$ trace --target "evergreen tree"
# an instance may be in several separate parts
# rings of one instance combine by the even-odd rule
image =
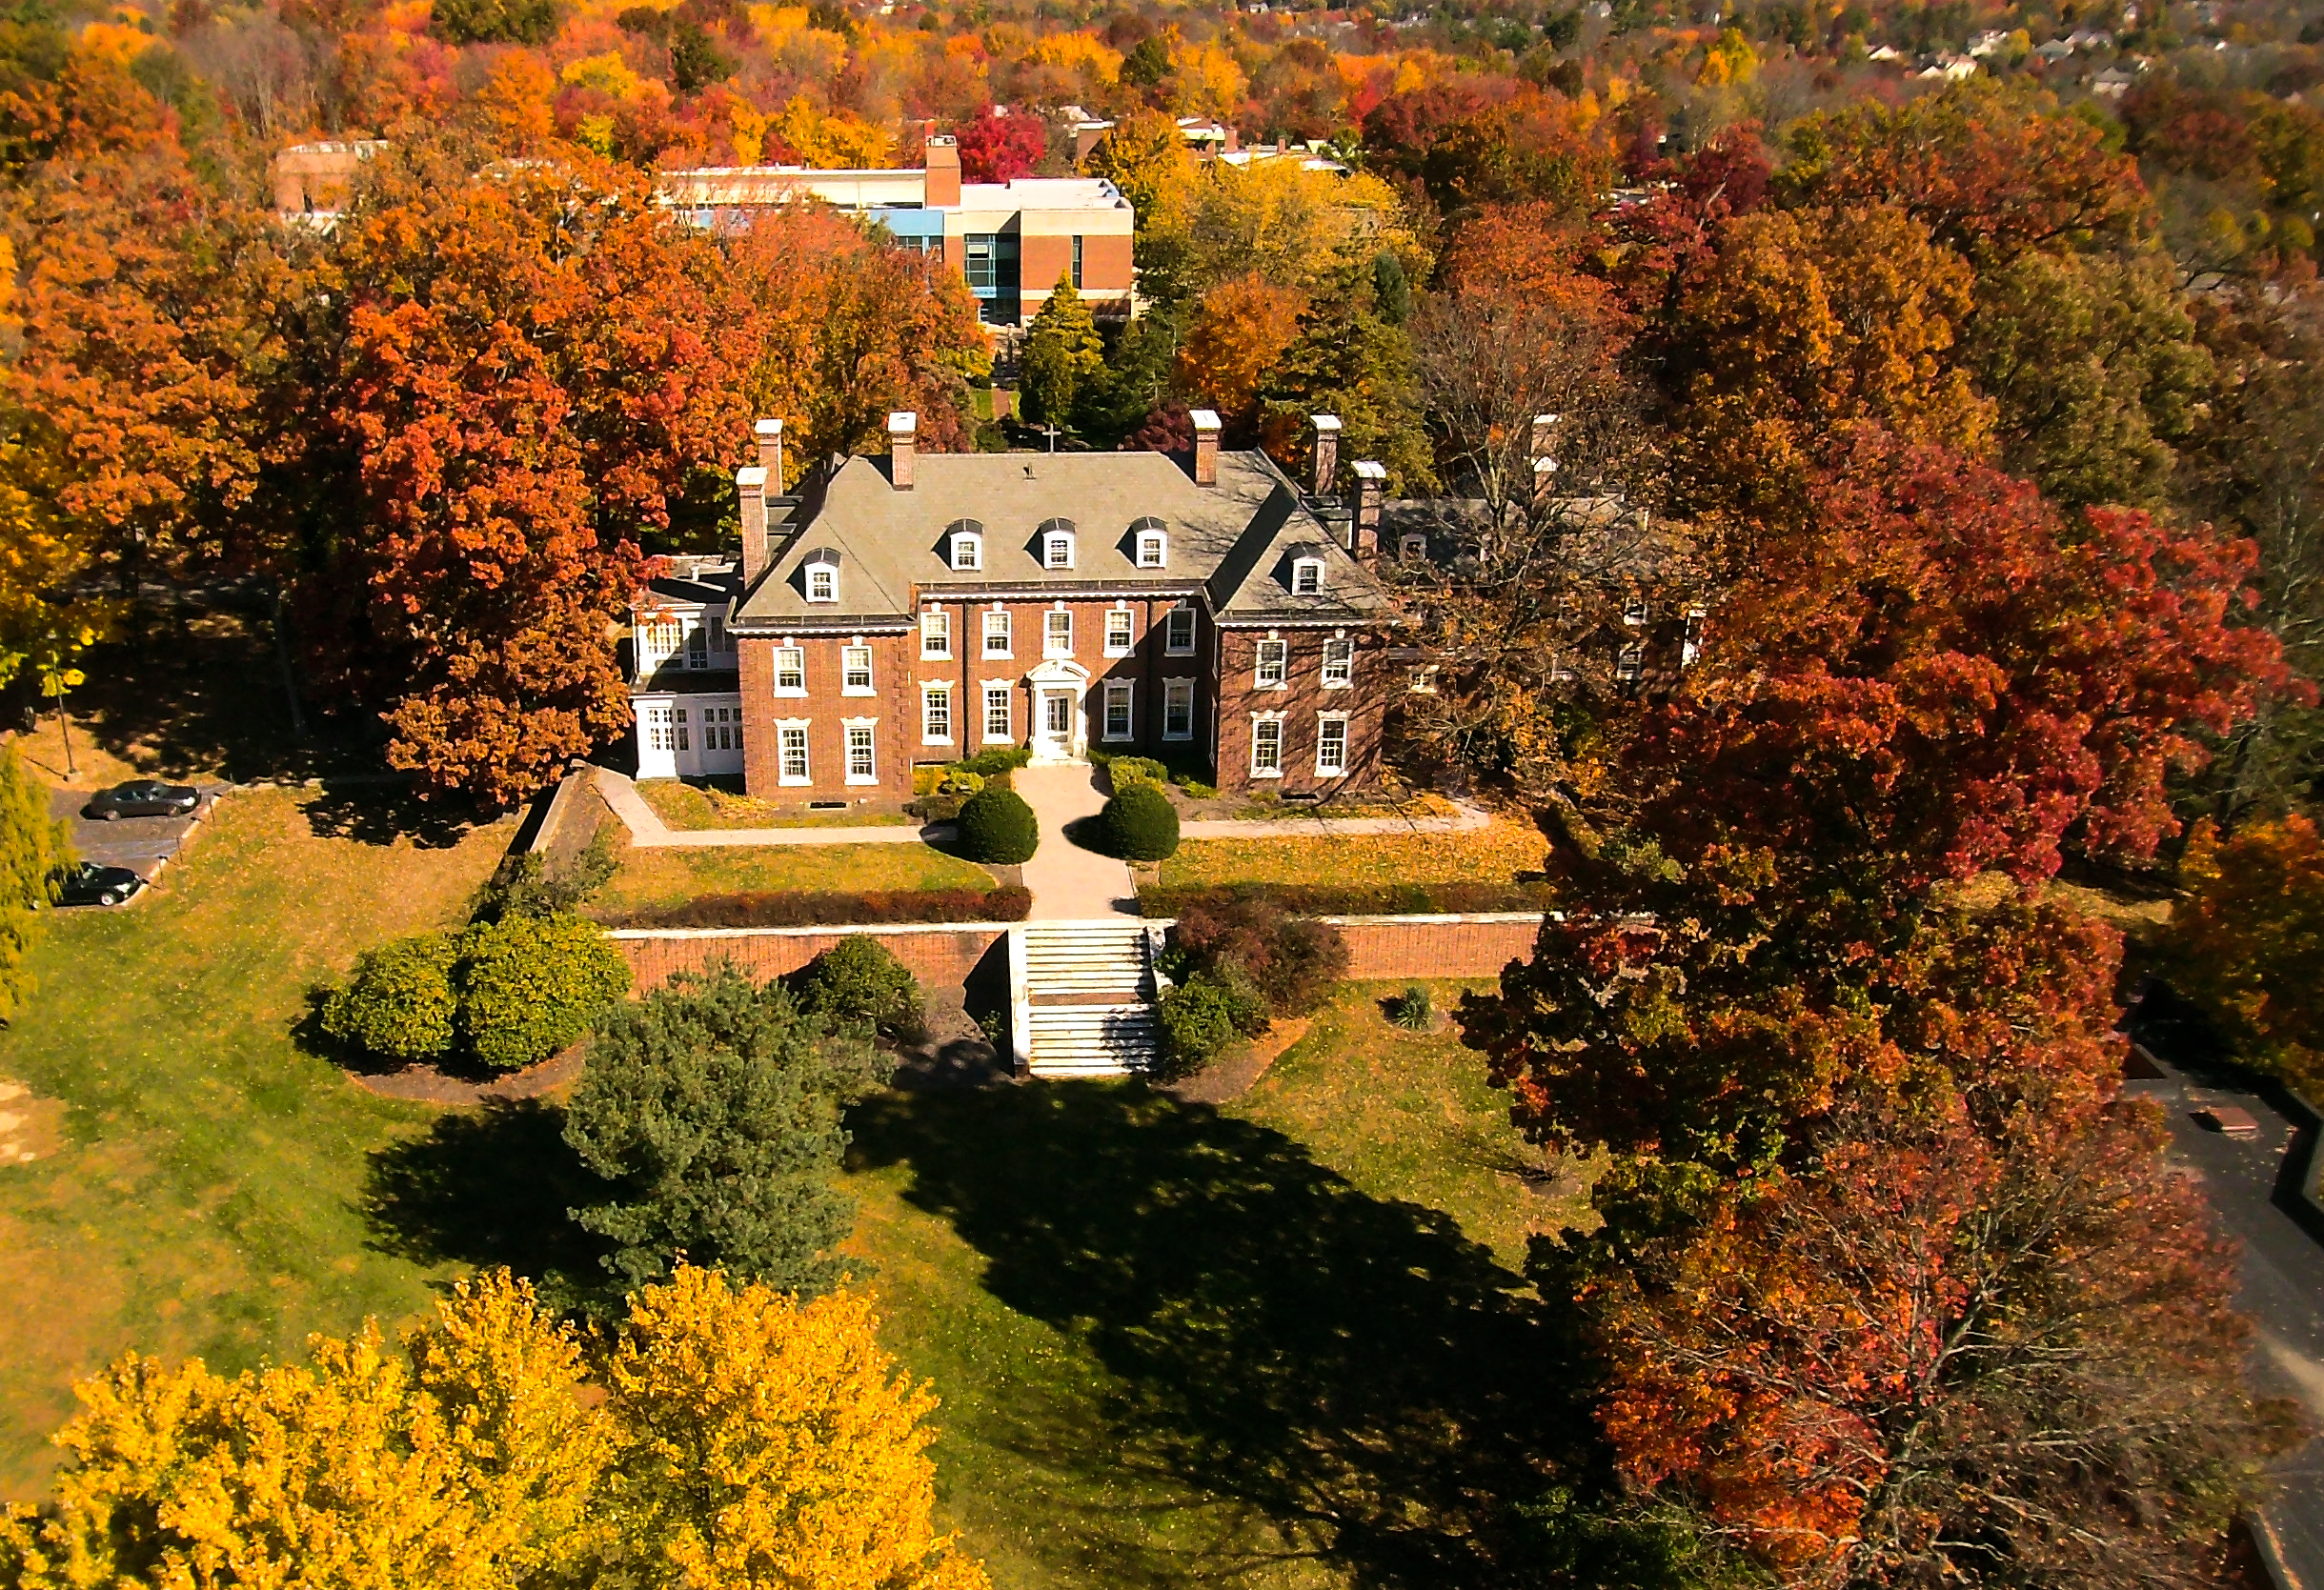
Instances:
[[[1078,393],[1104,373],[1103,346],[1090,312],[1072,284],[1069,272],[1061,272],[1050,298],[1030,325],[1022,355],[1022,385],[1027,417],[1062,425],[1070,421]]]
[[[679,1254],[782,1290],[813,1297],[830,1288],[842,1275],[834,1251],[852,1226],[852,1203],[830,1184],[847,1140],[839,1110],[884,1083],[888,1067],[862,1037],[832,1034],[778,986],[759,987],[730,966],[704,975],[678,976],[639,1002],[617,1007],[603,1019],[568,1114],[565,1137],[590,1169],[612,1183],[607,1200],[576,1214],[583,1227],[615,1241],[605,1262],[622,1292],[669,1274]]]
[[[38,927],[37,909],[55,900],[55,874],[73,860],[69,829],[51,815],[49,792],[10,750],[0,749],[0,1021],[11,1018],[32,984],[21,968]]]

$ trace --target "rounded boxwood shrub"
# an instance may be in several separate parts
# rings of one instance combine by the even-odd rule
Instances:
[[[1020,864],[1031,857],[1039,844],[1039,822],[1029,805],[1012,790],[989,786],[963,802],[957,818],[960,844],[964,855],[972,861],[1006,865]]]
[[[873,937],[852,934],[815,957],[799,978],[802,999],[809,1011],[839,1022],[862,1022],[890,1037],[913,1037],[921,1028],[920,999],[915,978],[891,951]]]
[[[1180,842],[1180,818],[1166,795],[1152,783],[1134,783],[1119,789],[1106,802],[1101,815],[1105,834],[1115,855],[1129,860],[1157,861],[1172,856]]]
[[[362,954],[347,985],[331,994],[320,1014],[323,1032],[335,1042],[355,1047],[375,1057],[410,1062],[437,1059],[451,1049],[455,1038],[457,1002],[452,980],[454,944],[446,934],[424,934],[395,940]]]
[[[460,936],[455,980],[460,998],[458,1026],[471,1053],[480,1063],[499,1069],[518,1069],[548,1057],[584,1036],[602,1008],[626,996],[632,980],[627,961],[597,925],[569,915],[536,917],[515,916],[468,929]]]
[[[1263,999],[1239,969],[1225,967],[1200,971],[1162,996],[1159,1012],[1164,1038],[1164,1065],[1173,1076],[1189,1076],[1211,1063],[1237,1037],[1264,1032],[1269,1023]]]

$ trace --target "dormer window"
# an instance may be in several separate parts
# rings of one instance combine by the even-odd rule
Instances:
[[[1406,534],[1401,538],[1401,552],[1403,556],[1408,559],[1425,559],[1427,553],[1427,541],[1424,534]]]
[[[1292,590],[1295,594],[1309,595],[1320,594],[1324,585],[1324,564],[1322,559],[1314,556],[1303,556],[1294,561],[1292,571]]]
[[[1167,534],[1162,521],[1150,517],[1139,519],[1132,527],[1135,542],[1135,565],[1142,569],[1164,569],[1167,565]]]
[[[1045,570],[1063,571],[1075,568],[1075,528],[1070,520],[1052,519],[1043,522],[1039,531],[1042,564]]]
[[[835,549],[822,548],[810,552],[805,560],[805,598],[812,603],[836,603],[839,599],[839,555]]]
[[[956,572],[975,572],[983,569],[982,549],[982,525],[972,518],[954,522],[949,531],[949,567]]]

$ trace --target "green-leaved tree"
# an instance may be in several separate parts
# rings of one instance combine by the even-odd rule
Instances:
[[[613,1185],[607,1200],[575,1213],[581,1225],[615,1243],[605,1262],[618,1290],[628,1291],[670,1274],[678,1256],[804,1297],[826,1292],[843,1274],[835,1251],[852,1226],[853,1203],[831,1184],[847,1140],[839,1111],[884,1083],[890,1066],[857,1030],[836,1034],[778,986],[758,986],[729,965],[702,975],[681,975],[637,1002],[616,1007],[601,1019],[585,1074],[569,1107],[565,1137],[587,1166]]]
[[[0,1020],[11,1019],[32,984],[22,964],[38,929],[37,910],[55,899],[56,873],[73,860],[69,829],[51,814],[49,792],[10,750],[0,749]]]
[[[1021,380],[1027,417],[1062,425],[1070,419],[1078,393],[1104,373],[1103,346],[1089,309],[1072,284],[1069,272],[1061,272],[1051,295],[1029,327],[1021,360]]]

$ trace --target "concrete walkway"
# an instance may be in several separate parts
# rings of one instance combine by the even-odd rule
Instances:
[[[1076,847],[1064,833],[1066,824],[1100,814],[1107,797],[1099,786],[1099,770],[1080,763],[1025,767],[1012,775],[1012,787],[1028,802],[1040,822],[1040,847],[1022,868],[1024,884],[1032,895],[1030,916],[1037,920],[1083,920],[1136,916],[1135,887],[1126,863]]]
[[[914,843],[951,839],[956,832],[950,823],[919,827],[906,824],[855,827],[795,827],[754,829],[674,830],[668,827],[638,793],[634,782],[620,774],[599,768],[590,773],[599,795],[629,830],[633,844],[641,847],[733,847]]]

